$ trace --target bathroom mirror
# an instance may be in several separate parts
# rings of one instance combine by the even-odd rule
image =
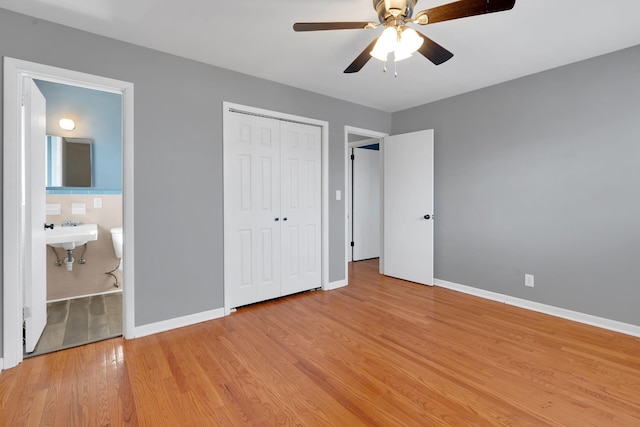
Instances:
[[[92,187],[92,140],[83,138],[70,138],[48,135],[46,143],[47,160],[46,165],[47,169],[46,174],[47,187]]]

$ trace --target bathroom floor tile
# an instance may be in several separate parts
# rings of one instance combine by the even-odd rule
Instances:
[[[103,315],[104,316],[90,316],[87,331],[89,341],[94,341],[102,339],[109,336],[109,328],[107,316]]]
[[[48,314],[47,319],[47,325],[62,323],[66,322],[67,318],[69,301],[58,301],[49,304],[47,310]]]
[[[66,324],[62,323],[55,324],[47,324],[39,341],[33,353],[41,354],[50,352],[60,348],[63,346],[63,342]]]
[[[105,298],[101,296],[93,296],[89,298],[89,315],[94,316],[106,315]]]
[[[30,357],[64,349],[122,335],[122,293],[114,293],[54,302],[47,304],[47,324],[39,341],[33,353],[25,354],[24,357]]]
[[[79,301],[76,303],[72,302],[70,305],[66,329],[63,342],[63,346],[76,345],[88,341],[88,335],[89,317],[88,308],[89,306],[88,301]]]

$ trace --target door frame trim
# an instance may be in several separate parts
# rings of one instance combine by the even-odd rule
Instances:
[[[344,255],[345,263],[345,284],[348,284],[348,270],[350,245],[349,224],[349,201],[351,197],[351,190],[349,187],[349,160],[350,162],[349,152],[350,148],[368,144],[371,141],[359,141],[352,143],[349,142],[349,135],[352,134],[379,140],[381,152],[382,154],[383,139],[390,134],[387,133],[345,125],[344,130],[344,154],[343,158],[345,159],[344,174],[345,204],[344,225],[345,229],[344,234],[345,238],[344,245],[345,251]],[[383,235],[381,230],[380,271],[382,271],[384,256],[382,249],[383,245]],[[384,203],[383,195],[381,190],[380,203]],[[380,176],[381,180],[383,179],[382,170],[381,166]],[[381,209],[381,224],[383,219]]]
[[[123,225],[126,235],[124,242],[124,281],[126,285],[123,289],[123,334],[125,338],[133,338],[135,324],[134,307],[134,177],[133,173],[134,159],[134,122],[133,83],[17,59],[4,56],[3,143],[3,320],[3,354],[4,370],[18,365],[23,359],[21,307],[22,307],[23,291],[22,275],[23,267],[20,249],[22,244],[21,227],[21,189],[23,185],[23,177],[29,166],[22,167],[21,144],[22,117],[21,112],[23,87],[22,82],[24,77],[32,78],[114,93],[122,94],[122,144],[123,178]]]
[[[321,129],[321,205],[321,286],[323,290],[330,290],[329,274],[329,187],[328,159],[329,139],[329,122],[265,109],[223,101],[223,175],[225,166],[224,161],[224,149],[226,141],[226,133],[229,127],[228,122],[229,114],[233,114],[231,110],[261,116],[319,126]],[[224,311],[225,315],[229,315],[232,308],[229,304],[226,280],[223,279],[224,299]],[[224,240],[223,243],[223,257],[227,255],[224,252]],[[223,183],[223,201],[225,196]]]

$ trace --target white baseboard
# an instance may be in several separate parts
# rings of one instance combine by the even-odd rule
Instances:
[[[341,280],[328,283],[324,288],[322,289],[326,291],[333,290],[343,287],[347,285],[347,281],[348,280],[345,279]]]
[[[534,311],[570,320],[637,337],[640,337],[640,326],[625,323],[553,306],[522,299],[485,290],[438,279],[434,279],[434,283],[438,286],[452,290],[507,304]]]
[[[153,334],[187,326],[202,322],[224,317],[224,308],[223,308],[213,310],[181,317],[150,324],[141,326],[135,328],[134,335],[135,339]]]

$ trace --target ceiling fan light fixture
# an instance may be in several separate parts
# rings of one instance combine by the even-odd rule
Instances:
[[[412,53],[401,49],[396,49],[394,52],[394,61],[397,62],[408,58],[412,56]]]
[[[395,27],[387,27],[379,37],[373,49],[370,53],[373,57],[382,61],[386,61],[388,54],[396,49],[398,42],[398,33]]]
[[[415,30],[404,26],[401,31],[399,40],[394,51],[394,58],[395,62],[397,62],[411,57],[413,53],[417,51],[421,46],[424,41],[418,34]]]
[[[455,0],[420,11],[412,18],[414,8],[418,0],[372,0],[374,8],[378,15],[379,23],[358,21],[354,22],[296,22],[293,26],[294,31],[313,31],[359,29],[368,29],[377,28],[381,26],[385,27],[384,32],[378,38],[371,41],[343,72],[348,74],[355,73],[361,70],[372,57],[376,58],[386,63],[389,53],[393,51],[396,62],[409,57],[417,51],[435,65],[439,65],[449,60],[453,57],[452,53],[426,36],[408,28],[406,24],[424,25],[510,10],[514,7],[516,0]]]
[[[370,53],[371,56],[381,61],[386,62],[388,54],[388,52],[376,51],[375,47]]]
[[[409,53],[409,55],[415,52],[423,45],[424,39],[418,35],[416,31],[410,28],[405,26],[402,30],[400,34],[400,40],[396,48],[398,50]]]
[[[394,52],[394,61],[397,62],[408,58],[421,47],[424,40],[420,37],[416,31],[408,27],[404,26],[399,29],[395,27],[391,26],[385,29],[378,39],[372,51],[370,52],[371,56],[382,61],[386,61],[389,53]]]

